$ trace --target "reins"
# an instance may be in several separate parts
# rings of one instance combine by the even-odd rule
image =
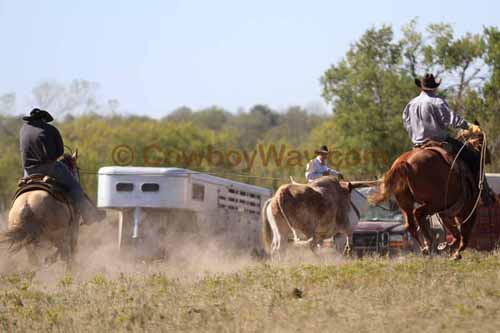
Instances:
[[[484,168],[486,155],[487,143],[486,135],[483,131],[483,141],[481,147],[480,164],[480,168],[479,172],[480,174],[478,188],[479,189],[475,203],[473,207],[468,215],[466,219],[463,220],[461,224],[466,223],[472,216],[476,210],[478,206],[483,189],[484,179],[485,175],[484,172]],[[467,139],[469,140],[464,141],[462,146],[456,155],[453,161],[448,175],[445,194],[445,204],[447,204],[447,199],[449,183],[450,179],[454,166],[460,155],[467,143],[471,139]]]

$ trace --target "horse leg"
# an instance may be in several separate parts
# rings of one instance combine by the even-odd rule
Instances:
[[[74,261],[77,250],[78,240],[80,222],[80,218],[81,217],[77,216],[74,220],[69,223],[71,223],[70,228],[70,236],[68,241],[69,251],[69,256],[67,266],[67,270],[71,270],[73,269]]]
[[[46,235],[52,244],[57,250],[51,255],[45,258],[45,263],[49,265],[54,264],[57,260],[60,255],[62,262],[63,260],[68,268],[71,257],[71,236],[70,231],[71,230],[67,229],[63,231],[59,231]]]
[[[454,255],[455,253],[458,249],[460,242],[462,235],[461,237],[461,232],[459,226],[454,218],[447,217],[440,215],[441,220],[443,224],[443,227],[452,235],[454,239],[451,243],[447,243],[445,248],[442,250],[448,249],[450,256]]]
[[[405,221],[405,228],[416,241],[421,251],[423,252],[422,242],[421,242],[420,238],[415,221],[415,216],[414,218],[413,211],[414,201],[410,191],[408,190],[404,190],[406,191],[396,194],[396,199],[400,207],[404,217]]]
[[[470,235],[474,226],[475,218],[477,213],[473,213],[468,221],[462,222],[464,218],[460,217],[456,217],[457,222],[460,226],[461,237],[461,241],[458,248],[456,252],[456,259],[460,259],[461,257],[461,253],[465,250],[468,245],[470,239]]]
[[[428,218],[429,214],[427,205],[425,204],[412,211],[422,232],[423,238],[424,247],[422,249],[422,255],[429,255],[432,247],[432,234],[430,230],[430,226]]]
[[[69,243],[67,238],[65,238],[60,246],[59,251],[61,256],[61,260],[65,263],[66,267],[66,269],[65,267],[66,272],[70,272],[72,268],[73,257],[72,254],[71,248],[71,244]]]
[[[40,261],[36,253],[35,244],[29,244],[26,246],[26,250],[28,257],[29,263],[34,266],[37,267],[41,266],[40,265]]]
[[[71,221],[68,229],[61,243],[61,259],[65,262],[66,266],[66,272],[68,273],[72,271],[76,246],[75,231],[75,225],[79,222]]]
[[[54,264],[57,260],[61,252],[59,248],[57,248],[55,252],[44,259],[44,264],[46,265],[50,265]]]

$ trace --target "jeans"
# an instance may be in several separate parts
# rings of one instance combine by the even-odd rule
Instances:
[[[80,203],[84,197],[84,193],[82,188],[80,184],[77,180],[73,175],[66,165],[59,161],[55,161],[35,167],[24,171],[28,176],[35,175],[44,175],[49,176],[55,178],[57,182],[61,183],[67,190],[70,197],[72,201],[76,204]]]

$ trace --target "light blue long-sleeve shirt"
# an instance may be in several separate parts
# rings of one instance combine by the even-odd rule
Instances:
[[[328,167],[325,161],[325,164],[322,164],[318,156],[308,163],[306,170],[305,176],[308,182],[320,177],[325,173],[329,173],[331,175],[338,176],[340,173],[337,171]]]
[[[447,102],[443,99],[427,92],[421,92],[421,94],[409,102],[403,112],[403,123],[414,144],[419,144],[429,139],[440,141],[446,140],[447,134],[448,127],[467,129],[470,125],[461,117],[450,110]]]

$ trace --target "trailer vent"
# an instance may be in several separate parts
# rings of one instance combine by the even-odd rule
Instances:
[[[260,214],[261,199],[260,195],[253,193],[248,192],[244,190],[240,190],[235,188],[224,188],[218,190],[218,207],[232,209],[247,212],[253,214]]]

